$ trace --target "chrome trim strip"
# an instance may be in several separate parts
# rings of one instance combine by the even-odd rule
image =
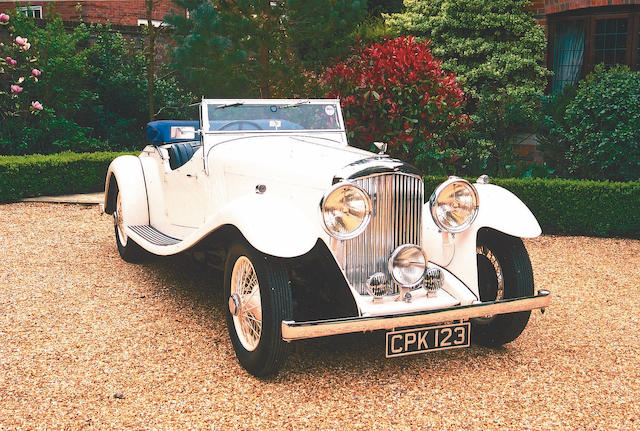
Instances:
[[[361,179],[377,175],[386,174],[399,173],[418,177],[422,178],[420,171],[415,167],[400,160],[391,158],[387,156],[376,156],[368,158],[362,159],[352,163],[342,168],[334,177],[333,183],[345,180]]]
[[[463,306],[459,306],[443,309],[393,315],[366,317],[354,317],[304,322],[282,321],[281,328],[283,340],[288,341],[351,333],[399,328],[417,325],[426,325],[452,321],[465,320],[490,315],[510,313],[548,307],[551,301],[550,290],[539,290],[537,295]]]

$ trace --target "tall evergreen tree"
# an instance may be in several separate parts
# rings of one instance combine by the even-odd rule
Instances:
[[[304,79],[304,70],[317,68],[324,61],[342,50],[353,28],[366,14],[366,0],[281,0],[277,1],[249,0],[174,0],[175,4],[189,11],[189,17],[173,15],[166,18],[175,28],[176,46],[174,50],[173,65],[193,91],[211,97],[259,97],[292,96],[299,90]]]

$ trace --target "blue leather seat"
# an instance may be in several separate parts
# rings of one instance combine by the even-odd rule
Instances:
[[[191,144],[195,144],[197,143],[185,142],[175,143],[168,148],[169,158],[169,165],[173,171],[186,163],[192,158],[198,147]]]

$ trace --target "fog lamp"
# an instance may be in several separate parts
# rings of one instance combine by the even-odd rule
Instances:
[[[389,271],[394,281],[402,287],[413,287],[419,284],[423,279],[424,274],[427,262],[426,254],[422,248],[413,244],[406,244],[397,248],[392,254],[388,264]]]

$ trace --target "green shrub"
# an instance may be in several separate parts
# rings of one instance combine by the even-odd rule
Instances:
[[[537,135],[540,146],[538,147],[544,154],[545,163],[554,170],[554,175],[568,179],[569,175],[567,160],[565,155],[569,148],[568,142],[562,129],[561,125],[568,106],[574,99],[576,95],[576,87],[567,84],[561,91],[543,98],[542,109],[542,116]]]
[[[28,107],[29,100],[39,100],[45,108],[35,116],[28,113],[0,122],[0,155],[49,154],[65,151],[83,152],[131,150],[141,146],[144,141],[145,124],[150,120],[147,96],[148,85],[145,73],[148,60],[132,43],[106,25],[88,26],[81,22],[70,33],[59,17],[47,18],[44,27],[36,25],[33,20],[15,12],[10,19],[16,33],[27,37],[31,45],[29,52],[31,56],[39,58],[38,66],[42,73],[36,85],[31,85],[31,77],[21,96]],[[191,94],[180,89],[175,78],[164,77],[156,79],[154,103],[160,113],[154,118],[180,117],[184,115],[184,107],[194,100]]]
[[[605,182],[551,179],[510,179],[491,179],[492,183],[510,190],[524,202],[536,217],[545,234],[635,237],[640,237],[640,182]],[[425,180],[425,192],[429,197],[433,190],[446,178],[427,176]]]
[[[552,158],[548,161],[555,162],[564,175],[584,179],[626,181],[640,179],[640,72],[631,71],[625,66],[618,66],[608,69],[600,65],[580,83],[574,98],[569,101],[562,116],[548,117],[550,142],[545,141],[545,151],[552,149]]]
[[[442,60],[442,66],[444,70],[456,73],[461,86],[469,98],[467,109],[472,121],[472,133],[467,147],[468,158],[464,161],[467,172],[486,172],[504,175],[506,165],[514,164],[512,146],[517,136],[523,132],[530,131],[537,120],[539,101],[543,93],[549,73],[543,65],[546,41],[543,27],[537,24],[529,8],[530,2],[517,0],[404,0],[405,12],[386,15],[387,25],[397,34],[417,36],[432,40],[433,55]]]
[[[73,193],[93,192],[103,190],[108,166],[113,159],[120,155],[129,153],[98,152],[94,153],[75,153],[68,152],[52,155],[0,156],[0,202],[9,202],[18,200],[24,197],[47,195],[57,195]]]

